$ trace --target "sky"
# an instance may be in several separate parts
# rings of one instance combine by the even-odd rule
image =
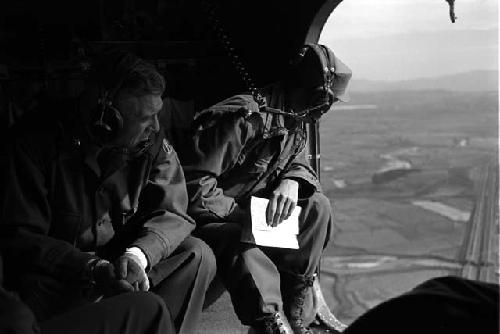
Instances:
[[[455,0],[456,23],[451,23],[448,12],[448,3],[444,0],[343,0],[330,16],[322,31],[320,42],[329,46],[353,71],[353,78],[362,79],[395,81],[426,77],[433,77],[476,70],[498,70],[498,44],[499,15],[498,0]]]

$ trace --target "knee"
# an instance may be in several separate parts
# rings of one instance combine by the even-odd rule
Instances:
[[[214,254],[212,250],[203,240],[193,237],[187,237],[185,247],[189,250],[190,254],[193,258],[194,262],[198,263],[199,267],[212,276],[215,276],[216,270],[216,259]]]
[[[156,314],[165,314],[170,318],[170,312],[165,303],[163,299],[159,296],[153,293],[149,292],[134,292],[127,295],[122,295],[129,300],[124,304],[129,305],[137,310],[141,310],[142,313],[151,315]]]
[[[148,328],[148,333],[173,333],[175,332],[173,319],[170,311],[161,297],[151,292],[132,292],[134,293],[124,294],[114,298],[124,298],[120,305],[126,305],[129,309],[127,312],[129,320]]]
[[[333,216],[331,203],[328,197],[321,193],[316,193],[315,198],[315,205],[317,209],[319,220],[321,220],[323,225],[326,230],[326,244],[333,236],[334,224],[333,220]]]
[[[241,238],[242,229],[239,224],[227,223],[213,223],[202,226],[195,230],[195,236],[201,239],[208,244],[217,256],[233,249],[238,245]]]
[[[37,324],[34,315],[29,308],[25,305],[16,297],[5,291],[0,288],[0,332],[3,333],[25,333],[32,332]]]
[[[322,235],[325,235],[325,246],[333,236],[333,216],[330,201],[324,194],[317,192],[307,199],[305,203],[298,203],[304,207],[302,207],[304,228],[314,230]]]
[[[303,218],[311,224],[318,224],[326,226],[332,224],[332,210],[331,206],[330,201],[323,193],[316,192],[302,203],[298,203],[299,206],[302,206],[302,210],[304,215]]]
[[[311,197],[311,202],[312,200],[314,206],[318,212],[325,214],[331,215],[332,208],[331,205],[330,200],[322,193],[317,192],[312,196]]]

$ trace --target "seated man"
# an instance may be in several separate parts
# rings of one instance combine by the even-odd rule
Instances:
[[[197,114],[194,120],[192,137],[178,151],[185,172],[190,200],[188,212],[197,222],[197,234],[214,249],[217,259],[218,272],[230,294],[236,313],[243,324],[249,325],[263,333],[308,333],[305,307],[312,297],[311,285],[323,251],[331,237],[333,225],[329,200],[322,194],[318,178],[306,160],[306,140],[305,122],[317,120],[336,101],[343,98],[351,72],[327,47],[316,45],[306,46],[300,59],[285,80],[263,90],[267,107],[263,108],[248,94],[234,96]],[[298,249],[261,247],[242,239],[242,230],[249,227],[249,201],[251,196],[269,198],[266,212],[268,224],[275,226],[290,216],[296,205],[302,208],[299,219]]]
[[[184,176],[175,152],[159,129],[158,115],[162,108],[162,95],[165,88],[164,79],[152,65],[132,55],[120,52],[110,52],[95,62],[85,90],[80,99],[66,104],[46,104],[40,107],[38,119],[20,123],[15,130],[16,136],[9,162],[1,227],[1,245],[4,252],[8,287],[17,291],[23,300],[33,311],[39,321],[46,320],[73,307],[105,297],[131,291],[153,291],[164,299],[181,334],[193,332],[202,310],[206,290],[215,275],[215,259],[211,250],[204,242],[189,235],[196,224],[186,213],[188,202]]]

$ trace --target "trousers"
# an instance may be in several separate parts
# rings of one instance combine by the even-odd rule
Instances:
[[[33,334],[87,334],[91,333],[110,334],[135,334],[139,333],[166,334],[175,333],[175,329],[169,312],[161,298],[151,293],[141,292],[127,293],[109,298],[96,303],[91,303],[55,317],[47,321],[38,323],[30,309],[14,295],[0,288],[0,333]]]
[[[167,306],[173,320],[177,333],[194,333],[202,311],[206,292],[216,273],[215,258],[210,248],[200,239],[188,236],[169,257],[161,261],[150,270],[148,274],[151,284],[150,290],[162,298]],[[21,279],[16,289],[23,300],[33,311],[38,321],[45,321],[70,309],[84,306],[89,303],[80,289],[66,285],[55,278],[34,274],[27,275]]]
[[[322,253],[331,238],[333,229],[333,220],[330,202],[323,194],[316,192],[309,197],[299,199],[298,204],[302,209],[299,218],[299,233],[298,237],[299,249],[291,249],[264,247],[248,243],[240,242],[242,225],[233,222],[211,223],[198,227],[195,231],[195,235],[206,241],[213,250],[217,259],[217,272],[225,287],[229,291],[235,312],[242,323],[246,325],[252,325],[262,317],[274,313],[283,309],[283,302],[281,292],[282,281],[289,275],[297,277],[312,277],[318,267]]]
[[[135,334],[140,333],[163,334],[176,333],[175,327],[169,311],[162,299],[154,294],[145,292],[135,292],[120,295],[109,298],[93,304],[89,304],[58,316],[40,324],[41,334],[64,334],[68,333],[77,334],[99,333],[106,334]]]
[[[212,251],[208,245],[200,239],[189,236],[184,241],[168,259],[162,261],[150,270],[148,275],[152,284],[151,290],[163,298],[171,313],[175,323],[175,326],[180,334],[194,333],[202,312],[207,290],[209,286],[216,274],[216,260]]]

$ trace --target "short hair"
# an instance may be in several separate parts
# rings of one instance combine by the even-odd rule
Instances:
[[[138,97],[150,94],[156,94],[161,95],[164,93],[166,86],[164,78],[156,69],[154,65],[128,52],[111,49],[96,55],[88,79],[88,86],[100,87],[100,92],[108,92],[109,98],[114,99],[119,94],[125,94]]]
[[[165,78],[159,73],[153,65],[141,59],[137,59],[135,63],[125,76],[117,91],[116,96],[124,94],[138,97],[151,94],[158,95],[162,95],[166,88]]]

